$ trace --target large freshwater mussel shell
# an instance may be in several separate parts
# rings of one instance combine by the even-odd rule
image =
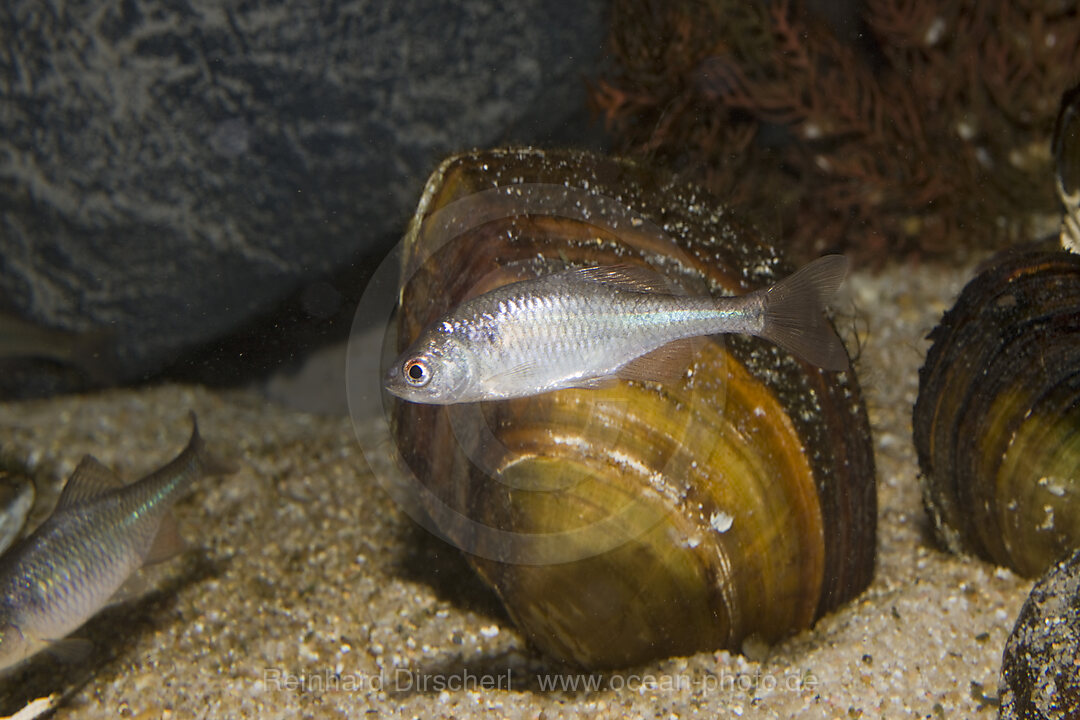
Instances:
[[[952,551],[974,554],[1033,578],[1080,544],[1080,255],[1031,247],[1011,250],[993,258],[968,285],[931,335],[933,343],[920,374],[920,387],[913,418],[914,438],[920,464],[924,499],[941,542]]]
[[[463,549],[479,575],[497,591],[512,618],[537,647],[555,658],[590,668],[623,667],[657,657],[739,646],[751,634],[770,642],[802,628],[861,591],[873,576],[877,496],[870,433],[858,385],[851,372],[825,373],[754,337],[704,338],[679,379],[656,382],[619,381],[612,387],[566,390],[513,400],[440,407],[390,399],[394,442],[424,489],[423,502],[439,531]],[[468,298],[508,282],[574,266],[635,263],[662,272],[677,291],[735,294],[770,285],[792,270],[756,233],[735,223],[712,198],[630,163],[583,153],[510,150],[472,153],[449,158],[431,177],[406,238],[397,329],[398,350],[404,349],[425,327]]]

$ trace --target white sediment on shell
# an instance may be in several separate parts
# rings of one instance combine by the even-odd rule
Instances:
[[[723,511],[719,511],[711,513],[709,520],[710,526],[717,532],[722,534],[726,532],[732,527],[734,518],[730,515]]]

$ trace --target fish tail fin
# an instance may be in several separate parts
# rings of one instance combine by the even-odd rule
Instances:
[[[845,256],[836,254],[825,256],[813,261],[764,292],[765,316],[761,336],[825,370],[839,371],[849,368],[849,356],[835,330],[825,315],[826,304],[832,299],[846,275],[849,263]]]
[[[194,454],[199,466],[200,473],[205,476],[228,475],[237,471],[238,467],[233,463],[217,455],[208,449],[199,432],[195,411],[190,411],[189,416],[192,423],[192,434],[187,447]]]

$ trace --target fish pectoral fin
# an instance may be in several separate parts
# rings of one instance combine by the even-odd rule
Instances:
[[[501,387],[507,384],[515,384],[527,378],[531,375],[535,373],[537,366],[535,362],[524,362],[505,371],[488,376],[485,382],[493,387]]]
[[[698,348],[706,341],[697,337],[674,341],[630,361],[615,372],[617,377],[629,380],[661,382],[674,382],[684,376]]]
[[[62,662],[69,664],[82,662],[90,653],[94,645],[88,640],[83,638],[67,637],[48,641],[45,651],[52,655]]]
[[[179,532],[175,516],[170,512],[164,515],[161,521],[158,532],[150,546],[143,564],[148,565],[154,564],[168,560],[184,552],[187,546]]]
[[[124,483],[120,479],[113,471],[91,455],[85,455],[73,472],[66,484],[57,503],[56,509],[59,510],[83,504],[92,499],[115,489],[124,487]]]
[[[567,271],[580,279],[632,292],[683,295],[685,291],[665,276],[651,269],[632,265],[613,265],[588,267]]]

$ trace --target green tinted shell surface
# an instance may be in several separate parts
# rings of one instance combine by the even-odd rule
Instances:
[[[914,437],[923,479],[924,499],[941,541],[953,551],[974,554],[1028,576],[1036,576],[1080,543],[1080,256],[1067,252],[1020,248],[995,257],[965,288],[956,303],[931,335],[933,345],[920,372],[920,387],[913,418]]]
[[[676,379],[659,382],[620,381],[602,389],[571,389],[514,400],[439,407],[389,399],[395,445],[424,489],[421,501],[441,533],[464,550],[479,576],[496,590],[514,621],[538,648],[555,658],[593,669],[627,666],[653,658],[739,646],[750,635],[771,641],[803,628],[864,589],[873,574],[876,513],[875,475],[867,417],[853,373],[824,373],[753,337],[704,338]],[[432,175],[405,240],[396,349],[404,349],[423,329],[466,299],[506,283],[574,266],[628,264],[650,267],[687,292],[734,294],[769,285],[792,271],[756,233],[735,223],[712,198],[627,162],[583,154],[518,150],[475,153],[450,158]]]

